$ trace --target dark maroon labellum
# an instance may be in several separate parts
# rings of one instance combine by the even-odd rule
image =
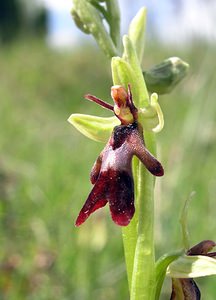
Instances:
[[[132,101],[131,93],[126,94],[131,99],[124,102],[124,100],[121,86],[121,101],[129,106],[124,106],[124,108],[129,109],[127,112],[127,116],[134,118],[133,122],[127,124],[127,118],[124,119],[122,112],[120,114],[123,125],[116,126],[107,144],[96,161],[92,169],[90,177],[91,181],[94,186],[78,216],[76,222],[76,226],[80,225],[96,210],[106,205],[107,201],[109,203],[112,219],[117,225],[124,226],[128,225],[133,216],[135,211],[134,204],[134,184],[132,174],[132,158],[135,154],[153,175],[158,176],[162,176],[164,173],[162,165],[150,153],[145,147],[143,137],[142,128],[135,118],[137,113]],[[108,106],[101,100],[97,98],[96,102],[101,104],[108,109]],[[95,101],[95,96],[88,95],[88,99]]]

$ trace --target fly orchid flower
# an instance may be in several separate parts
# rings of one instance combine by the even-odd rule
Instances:
[[[143,136],[143,130],[141,125],[138,121],[138,111],[133,102],[130,85],[127,92],[122,86],[113,86],[111,89],[111,96],[114,102],[113,106],[94,96],[87,94],[84,98],[93,101],[107,109],[112,110],[121,123],[119,126],[115,126],[111,135],[105,147],[95,162],[91,171],[90,178],[91,182],[94,186],[80,212],[75,224],[79,227],[93,212],[109,203],[112,219],[117,225],[126,226],[130,223],[135,211],[134,202],[134,185],[132,173],[132,156],[137,156],[140,160],[151,173],[156,176],[162,176],[164,172],[163,168],[159,161],[146,149]]]
[[[197,300],[201,299],[201,294],[199,289],[194,279],[190,278],[172,278],[172,292],[170,300],[175,300],[179,299],[186,300]],[[210,251],[216,246],[216,242],[209,240],[204,240],[191,248],[186,252],[187,256],[203,256],[215,258],[216,256],[216,252],[208,252]]]

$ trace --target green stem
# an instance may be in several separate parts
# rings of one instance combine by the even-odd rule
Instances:
[[[135,178],[135,199],[136,213],[129,226],[123,229],[123,238],[128,278],[131,300],[154,300],[155,295],[156,281],[154,243],[154,202],[153,198],[154,194],[154,178],[139,161],[134,162],[133,174]],[[113,58],[112,63],[112,71],[114,84],[120,84],[126,87],[131,83],[133,97],[135,104],[138,108],[146,108],[150,105],[148,92],[143,77],[139,60],[137,56],[136,49],[141,49],[137,39],[132,42],[128,36],[123,36],[124,53],[122,58]],[[154,156],[156,143],[154,133],[145,131],[145,143],[147,148]],[[135,33],[138,30],[136,24],[143,24],[145,20],[145,10],[142,10],[138,17],[142,18],[141,22],[134,21],[132,28]],[[135,35],[140,37],[140,34]]]
[[[110,27],[110,35],[114,44],[119,52],[120,52],[120,44],[121,40],[120,31],[120,14],[118,2],[117,0],[106,0],[106,3],[108,15],[108,20]]]
[[[109,20],[108,14],[104,7],[100,5],[97,1],[91,1],[91,3],[97,10],[101,12],[105,20],[108,22]]]
[[[111,38],[104,25],[100,10],[98,11],[97,7],[96,7],[89,2],[85,0],[73,0],[73,11],[75,11],[78,17],[79,21],[82,25],[82,27],[85,25],[86,30],[93,35],[98,44],[105,54],[110,58],[117,55],[118,52],[112,38]]]
[[[154,185],[154,179],[152,175],[144,168],[140,161],[139,166],[139,176],[137,201],[138,211],[138,233],[134,261],[132,280],[131,289],[131,300],[149,300],[154,299],[155,295],[155,264],[154,241],[154,203],[153,199]],[[148,148],[154,148],[155,146],[154,142],[153,135],[149,133],[145,138]]]
[[[136,213],[129,226],[123,229],[123,239],[127,270],[130,294],[131,296],[130,300],[149,300],[154,299],[155,295],[156,280],[155,273],[155,264],[154,241],[154,187],[155,179],[146,169],[141,162],[136,159],[133,163],[133,172],[135,180]],[[150,132],[145,132],[145,144],[152,154],[155,154],[156,148],[155,134]]]
[[[154,178],[146,169],[138,159],[133,160],[133,172],[135,180],[136,213],[129,226],[122,229],[127,271],[131,300],[149,300],[154,299],[155,289],[155,265],[154,242],[154,203],[153,199],[154,189]],[[145,142],[149,150],[154,154],[156,146],[155,137],[154,133],[145,132]]]

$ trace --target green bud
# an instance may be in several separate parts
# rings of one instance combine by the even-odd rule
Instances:
[[[153,92],[155,92],[159,94],[165,94],[171,92],[176,85],[185,77],[188,71],[189,65],[178,57],[172,57],[165,60],[161,63],[154,66],[149,70],[143,72],[143,75],[145,79],[148,91]]]
[[[88,28],[86,26],[81,20],[79,16],[75,10],[73,8],[71,11],[71,15],[77,27],[82,31],[87,34],[90,34],[90,32]]]
[[[193,278],[207,276],[212,275],[216,275],[216,260],[213,258],[206,256],[201,255],[193,256],[187,256],[185,255],[180,257],[176,260],[172,262],[169,266],[167,270],[167,274],[169,277],[176,278]]]
[[[109,57],[116,56],[117,52],[116,48],[105,27],[103,21],[100,11],[98,11],[96,7],[86,0],[73,0],[74,5],[72,10],[73,14],[73,19],[75,14],[75,19],[76,25],[78,21],[78,27],[85,30],[85,32],[91,33],[94,37],[98,44],[105,54]]]
[[[110,117],[106,118],[89,115],[81,114],[73,114],[68,118],[68,122],[70,123],[78,130],[83,134],[89,138],[96,141],[103,142],[107,142],[110,136],[114,126],[120,125],[120,121],[115,117]]]

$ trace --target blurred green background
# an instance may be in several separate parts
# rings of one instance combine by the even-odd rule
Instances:
[[[0,119],[1,123],[0,148],[0,300],[7,300],[82,300],[129,299],[121,235],[121,229],[112,223],[107,207],[96,213],[80,228],[74,228],[74,221],[90,190],[89,171],[103,145],[87,139],[74,129],[67,121],[70,114],[76,112],[109,116],[108,112],[83,99],[84,93],[90,93],[110,102],[110,87],[112,83],[109,61],[95,48],[87,42],[66,52],[53,51],[46,46],[40,34],[38,39],[26,34],[11,42],[1,44],[0,55]],[[171,56],[179,56],[190,64],[190,72],[186,79],[170,94],[159,97],[165,120],[165,128],[158,136],[158,155],[165,168],[165,176],[157,181],[155,198],[156,222],[155,234],[157,258],[165,252],[182,248],[179,216],[185,201],[193,190],[196,194],[191,201],[189,212],[189,226],[192,245],[204,239],[215,239],[216,151],[216,73],[215,46],[197,40],[190,46],[181,48],[159,45],[148,41],[143,64],[145,69]],[[213,300],[216,294],[215,276],[197,280],[204,299]],[[170,280],[166,279],[161,299],[169,299],[170,291]]]

